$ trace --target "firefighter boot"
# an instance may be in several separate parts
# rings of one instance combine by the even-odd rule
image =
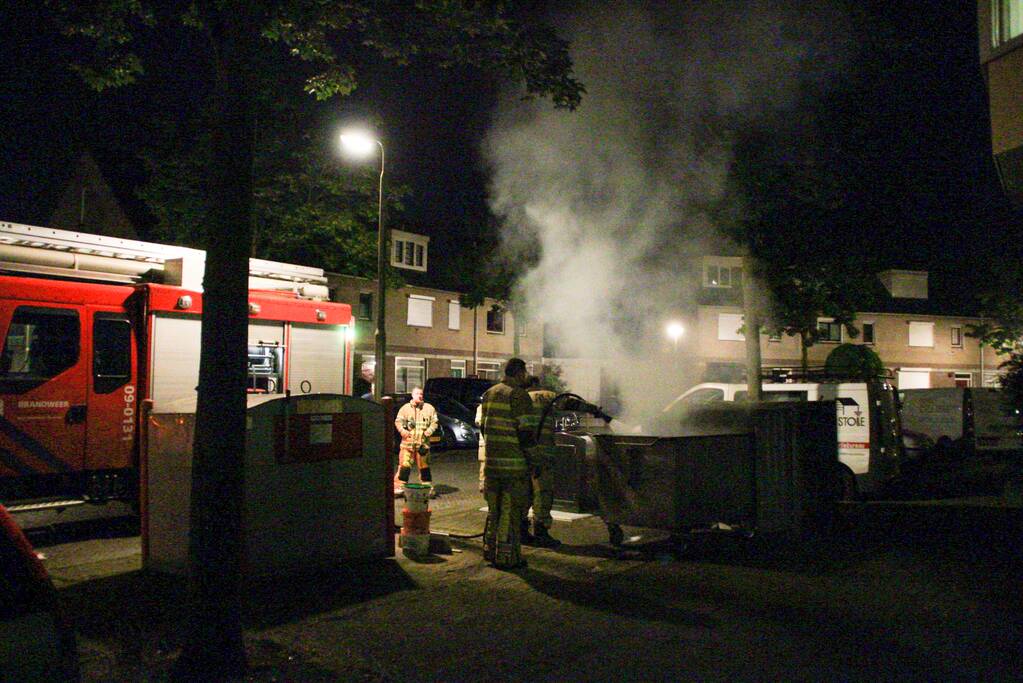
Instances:
[[[559,547],[562,543],[557,539],[551,536],[547,527],[539,523],[534,524],[533,544],[537,547],[553,549]]]
[[[530,524],[527,518],[521,521],[520,530],[520,539],[521,545],[532,546],[536,544],[536,539],[530,531]]]

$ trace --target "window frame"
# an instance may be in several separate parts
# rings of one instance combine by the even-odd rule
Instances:
[[[395,359],[395,386],[394,393],[410,393],[415,386],[424,386],[426,379],[426,362],[425,358],[405,356],[397,356]],[[420,380],[409,383],[408,370],[417,369],[421,371]],[[405,373],[403,378],[402,374],[403,369]]]
[[[907,321],[907,346],[914,348],[934,348],[934,333],[935,323],[932,321]],[[914,326],[925,326],[929,327],[930,344],[925,344],[913,343],[914,335]]]
[[[460,320],[461,305],[459,300],[448,300],[448,330],[455,331],[461,331]]]
[[[93,317],[92,342],[92,378],[93,392],[97,394],[109,394],[124,386],[130,382],[132,377],[132,325],[127,316],[121,313],[100,311],[95,313]],[[126,339],[120,358],[123,362],[123,373],[107,373],[99,371],[109,369],[98,367],[102,361],[100,352],[104,344],[100,340],[98,334],[101,324],[116,323],[124,326],[127,332]]]
[[[435,297],[413,294],[409,294],[407,301],[407,326],[426,329],[433,327],[433,305]],[[429,321],[425,323],[413,321],[413,301],[422,302],[427,302],[429,309]]]
[[[952,325],[950,328],[950,347],[956,349],[962,349],[964,345],[962,327],[961,325]]]
[[[817,323],[817,332],[818,336],[817,343],[828,344],[841,344],[843,339],[843,325],[837,322],[832,318],[818,318]],[[821,336],[822,326],[826,326],[828,332],[827,336]],[[837,339],[833,338],[830,333],[837,328]]]
[[[467,375],[467,361],[464,359],[450,359],[449,376],[455,378],[465,378]],[[461,374],[454,374],[457,370]]]
[[[366,320],[373,320],[373,312],[374,296],[373,292],[359,292],[357,319]]]
[[[4,393],[17,394],[24,393],[45,384],[78,365],[82,356],[82,317],[78,308],[30,305],[19,305],[14,308],[0,348],[0,382],[0,390]],[[17,319],[19,314],[48,316],[52,318],[73,318],[74,324],[73,346],[69,346],[67,351],[73,351],[73,359],[65,359],[62,366],[46,374],[16,373],[12,375],[9,368],[4,368],[6,358],[15,325],[27,326],[34,323],[25,322],[19,323]],[[27,346],[26,360],[31,359],[31,342]],[[27,335],[21,334],[22,339]]]
[[[503,335],[506,331],[505,310],[496,305],[490,307],[487,311],[485,323],[485,331],[489,334],[498,334]],[[492,315],[493,317],[493,322],[499,321],[499,330],[492,323]]]
[[[876,325],[875,321],[863,321],[861,325],[862,343],[865,345],[876,345]],[[866,330],[869,325],[870,331],[870,340],[867,340]]]
[[[737,330],[744,326],[744,315],[737,313],[731,313],[719,312],[717,320],[717,341],[745,341],[745,335]],[[738,318],[738,326],[734,332],[722,332],[732,326],[727,320]]]
[[[478,378],[499,381],[501,378],[501,367],[502,365],[500,361],[480,360],[476,361],[475,373]],[[491,377],[490,373],[493,373]]]

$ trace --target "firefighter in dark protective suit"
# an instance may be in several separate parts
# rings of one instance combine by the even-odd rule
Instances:
[[[524,418],[531,413],[532,404],[524,388],[527,377],[525,362],[518,358],[512,358],[507,363],[503,380],[489,389],[483,396],[481,415],[481,430],[486,442],[486,451],[484,492],[488,507],[488,515],[484,538],[484,557],[499,569],[516,569],[526,565],[521,555],[520,523],[523,509],[527,508],[530,488],[529,471],[534,441]]]
[[[562,543],[550,535],[549,531],[553,523],[551,512],[553,503],[555,448],[553,430],[554,415],[548,411],[547,419],[543,420],[543,414],[557,396],[555,392],[542,388],[538,377],[532,375],[528,382],[527,392],[530,398],[532,407],[531,413],[523,419],[535,436],[539,426],[539,436],[535,447],[531,470],[531,501],[533,513],[533,533],[529,532],[528,508],[530,504],[525,505],[523,511],[521,536],[523,544],[547,548],[556,548]]]

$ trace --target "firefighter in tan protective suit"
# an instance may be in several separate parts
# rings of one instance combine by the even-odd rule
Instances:
[[[413,465],[418,466],[420,482],[430,485],[430,497],[437,497],[432,480],[429,461],[430,448],[429,439],[438,427],[437,413],[432,405],[424,401],[422,388],[416,386],[411,392],[411,401],[400,408],[395,421],[395,425],[401,437],[399,457],[399,468],[395,485],[395,494],[399,496],[399,488],[408,483]]]
[[[527,378],[525,363],[520,358],[512,358],[507,363],[503,380],[486,391],[483,397],[481,415],[481,432],[486,441],[486,450],[484,492],[488,507],[488,515],[484,535],[484,557],[499,569],[514,569],[526,566],[521,554],[520,523],[523,508],[528,506],[530,484],[529,473],[534,443],[527,426],[523,424],[522,418],[531,412],[531,402],[523,387]]]
[[[533,532],[529,531],[528,509],[530,505],[524,506],[521,523],[522,527],[521,534],[523,544],[547,548],[557,548],[562,543],[550,535],[549,531],[553,523],[551,512],[554,498],[554,464],[555,450],[553,430],[554,415],[549,412],[541,428],[540,424],[544,412],[557,396],[556,392],[541,388],[539,377],[533,376],[528,381],[527,390],[532,406],[531,414],[523,418],[523,423],[535,433],[540,426],[530,472],[531,486],[531,502],[533,513]]]

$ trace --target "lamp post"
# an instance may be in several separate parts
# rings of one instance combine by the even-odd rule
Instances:
[[[669,322],[666,328],[666,335],[672,340],[675,351],[677,351],[678,341],[684,334],[684,328],[682,324],[678,322]]]
[[[342,148],[347,154],[357,158],[368,158],[377,146],[380,151],[380,169],[378,189],[377,281],[377,303],[373,395],[377,403],[382,400],[386,365],[385,298],[385,277],[387,246],[387,235],[385,229],[383,191],[385,164],[385,152],[382,142],[365,131],[359,130],[346,130],[339,135]]]

